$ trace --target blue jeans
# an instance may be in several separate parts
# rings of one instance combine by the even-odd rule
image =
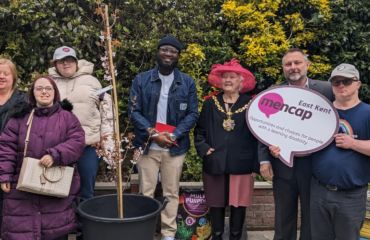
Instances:
[[[85,200],[93,197],[94,193],[95,181],[99,165],[100,159],[96,153],[96,149],[90,146],[86,146],[83,153],[78,162],[77,166],[81,181],[81,185],[80,194],[81,200]]]

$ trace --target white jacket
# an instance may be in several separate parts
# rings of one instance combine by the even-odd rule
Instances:
[[[68,78],[63,77],[57,72],[55,67],[49,68],[48,73],[55,81],[59,90],[61,99],[62,100],[66,98],[73,104],[73,112],[79,120],[85,132],[85,141],[86,145],[98,143],[101,141],[101,137],[113,134],[113,125],[112,102],[110,94],[105,94],[102,102],[96,92],[102,87],[98,79],[92,76],[94,64],[85,60],[78,60],[78,70],[72,77]]]

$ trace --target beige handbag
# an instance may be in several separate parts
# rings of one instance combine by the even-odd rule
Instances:
[[[37,194],[44,195],[59,197],[63,198],[68,196],[70,189],[73,176],[74,167],[60,166],[47,168],[39,164],[39,159],[32,158],[30,157],[26,157],[27,149],[29,141],[30,130],[32,125],[34,110],[32,110],[27,122],[28,127],[25,141],[24,156],[22,165],[18,181],[16,188],[21,191],[29,192]]]

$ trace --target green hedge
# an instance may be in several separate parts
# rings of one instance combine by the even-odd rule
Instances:
[[[95,63],[95,75],[102,80],[104,72],[100,58],[105,55],[99,37],[104,30],[102,21],[99,15],[99,4],[106,2],[116,19],[112,29],[115,46],[115,59],[120,99],[120,106],[122,125],[125,123],[127,98],[132,79],[138,73],[152,67],[155,63],[155,52],[158,39],[169,32],[177,37],[187,46],[181,57],[180,68],[191,75],[196,81],[200,100],[212,90],[206,83],[207,74],[212,64],[236,57],[256,75],[258,83],[257,92],[282,79],[281,68],[281,56],[286,49],[294,45],[306,49],[313,62],[311,76],[320,79],[327,79],[332,67],[342,62],[354,63],[360,70],[363,84],[361,96],[364,101],[370,102],[369,88],[370,52],[370,1],[357,0],[335,1],[271,0],[231,1],[209,0],[190,0],[186,1],[166,0],[129,0],[125,1],[71,0],[60,1],[42,0],[38,1],[18,0],[0,2],[0,18],[1,22],[0,33],[0,54],[13,58],[20,71],[21,87],[25,88],[36,72],[41,73],[47,71],[54,49],[62,45],[69,45],[77,50],[79,58],[84,58]],[[187,156],[183,175],[184,179],[200,180],[201,162],[193,147]],[[256,45],[260,48],[251,48]],[[104,85],[109,83],[102,81]]]

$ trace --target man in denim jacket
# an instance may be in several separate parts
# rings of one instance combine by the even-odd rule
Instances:
[[[149,71],[143,72],[138,74],[133,81],[130,93],[129,111],[134,128],[135,135],[134,146],[144,148],[147,143],[144,153],[140,158],[137,164],[140,178],[140,192],[147,196],[154,197],[154,193],[158,177],[158,172],[160,172],[163,191],[163,196],[167,198],[169,202],[161,214],[161,229],[162,239],[167,240],[174,239],[177,229],[176,220],[178,204],[179,182],[185,155],[190,146],[189,133],[194,126],[198,118],[198,106],[196,86],[192,78],[178,70],[176,67],[182,47],[182,45],[174,36],[167,35],[159,41],[157,55],[157,66]],[[158,125],[162,125],[162,129],[158,129]]]

